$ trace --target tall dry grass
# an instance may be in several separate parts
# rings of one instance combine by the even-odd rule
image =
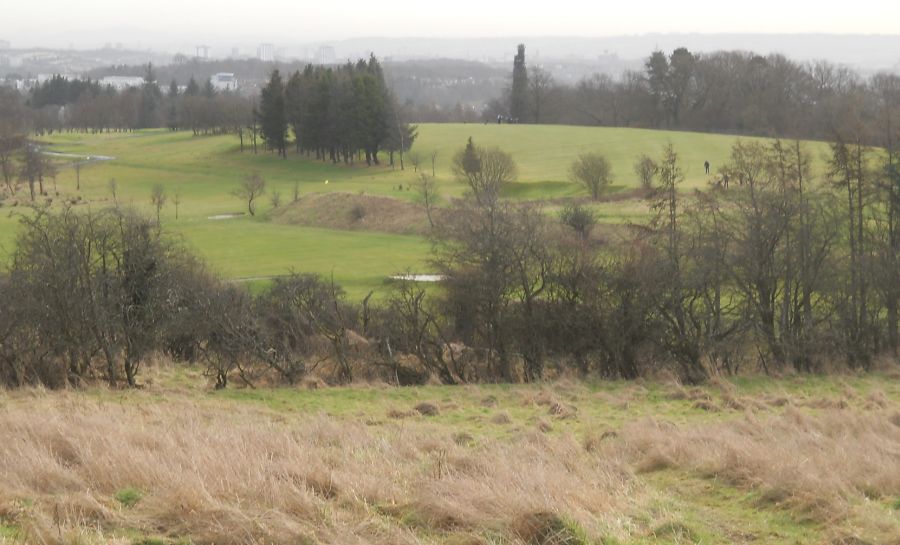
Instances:
[[[595,536],[608,531],[635,491],[630,472],[617,462],[594,459],[571,438],[548,438],[537,431],[513,441],[484,441],[461,447],[448,432],[428,424],[391,423],[374,427],[325,417],[299,417],[182,400],[142,405],[96,402],[70,393],[38,395],[0,409],[0,518],[14,521],[26,531],[29,543],[66,543],[75,535],[112,535],[116,529],[129,528],[144,534],[188,538],[199,544],[423,543],[421,536],[445,533],[483,535],[486,530],[513,538],[509,528],[524,514],[550,512],[569,516]],[[123,507],[115,498],[118,491],[131,488],[144,494],[133,507]]]
[[[865,542],[900,544],[900,514],[888,506],[900,497],[900,415],[883,397],[873,396],[880,401],[867,411],[829,409],[814,414],[791,407],[780,413],[756,415],[748,411],[743,418],[699,426],[680,427],[651,418],[626,424],[620,434],[621,442],[611,448],[631,461],[637,473],[669,469],[690,470],[708,478],[723,479],[731,485],[755,491],[761,508],[772,505],[790,509],[801,519],[806,518],[830,528],[843,528],[865,536]]]
[[[882,393],[844,395],[851,403],[811,403],[791,396],[784,404],[765,396],[741,397],[739,392],[710,390],[703,399],[728,407],[726,398],[740,400],[747,413],[732,408],[711,420],[704,410],[698,423],[677,425],[654,419],[631,420],[614,429],[592,425],[587,404],[638,404],[647,390],[637,387],[601,399],[580,385],[564,385],[526,393],[524,402],[540,424],[552,418],[555,426],[488,426],[500,434],[475,436],[409,409],[401,418],[313,416],[271,411],[236,402],[200,399],[201,394],[131,392],[120,401],[100,401],[110,396],[37,391],[0,396],[0,523],[14,524],[25,532],[27,543],[131,543],[130,534],[187,538],[198,544],[519,544],[548,545],[574,542],[566,524],[573,522],[594,540],[607,536],[648,539],[657,523],[652,505],[678,497],[678,490],[654,490],[646,473],[670,469],[681,479],[711,479],[754,492],[757,509],[783,509],[841,537],[862,537],[857,543],[900,544],[899,512],[889,507],[900,495],[900,406]],[[500,412],[504,402],[468,391],[471,403]],[[115,496],[129,489],[137,499],[130,507]],[[556,406],[568,407],[572,417],[550,414]],[[691,407],[692,395],[678,402]]]

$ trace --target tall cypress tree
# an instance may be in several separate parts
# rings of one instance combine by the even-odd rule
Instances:
[[[525,63],[525,48],[524,44],[520,44],[514,60],[513,78],[510,99],[510,116],[516,120],[525,120],[528,110],[528,80],[527,69]]]
[[[286,157],[287,121],[285,109],[284,85],[278,69],[273,71],[269,82],[261,92],[259,112],[259,119],[262,136],[270,148],[278,152],[281,156]]]

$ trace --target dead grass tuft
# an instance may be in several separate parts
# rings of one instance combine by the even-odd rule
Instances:
[[[487,395],[489,396],[483,397],[480,401],[480,405],[488,408],[497,406],[498,400],[496,396],[492,395]]]
[[[406,411],[394,408],[388,410],[387,416],[392,419],[402,419],[409,418],[415,416],[418,412],[410,410]]]
[[[578,408],[573,405],[564,404],[556,402],[556,403],[551,404],[548,410],[548,414],[558,419],[573,419],[577,417]]]
[[[703,410],[709,412],[718,412],[722,410],[718,405],[713,402],[709,400],[700,400],[695,402],[692,406],[695,409]]]
[[[436,404],[429,402],[421,402],[414,406],[415,411],[424,416],[436,416],[440,414],[440,410]]]
[[[851,406],[850,405],[847,399],[843,397],[839,399],[825,398],[818,398],[805,401],[801,405],[805,407],[817,409],[842,410],[847,409]]]
[[[900,428],[900,412],[895,412],[888,417],[888,421],[899,428]]]
[[[549,512],[534,512],[519,516],[512,524],[512,533],[528,545],[589,545],[582,533],[556,514]]]
[[[507,411],[501,411],[496,413],[490,418],[490,423],[498,425],[508,425],[512,423],[512,419]]]
[[[618,433],[608,429],[601,434],[590,432],[585,435],[582,442],[583,448],[588,452],[594,452],[599,451],[602,443],[608,440],[618,437]]]
[[[645,454],[641,460],[634,466],[637,473],[649,473],[668,469],[676,466],[676,462],[667,454],[662,449],[654,448]]]

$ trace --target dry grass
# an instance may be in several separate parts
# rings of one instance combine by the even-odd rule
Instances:
[[[844,405],[840,402],[814,404],[828,408],[823,414],[810,414],[791,408],[782,413],[761,419],[749,413],[741,419],[702,426],[679,427],[652,420],[644,420],[626,425],[614,450],[635,462],[638,473],[672,469],[695,471],[706,477],[725,480],[735,486],[757,491],[760,505],[772,504],[793,510],[800,516],[832,527],[852,521],[854,525],[862,524],[878,543],[900,543],[900,525],[896,524],[896,516],[873,502],[900,496],[900,426],[893,422],[890,409],[863,413],[831,407]]]
[[[505,390],[474,387],[412,390],[384,388],[374,401],[329,416],[316,410],[297,412],[202,393],[180,381],[170,388],[164,370],[144,392],[117,393],[102,389],[88,393],[25,391],[0,396],[0,544],[5,545],[4,526],[25,534],[25,543],[134,545],[133,535],[189,540],[196,544],[471,544],[538,545],[599,543],[611,536],[624,543],[725,542],[750,519],[719,523],[716,514],[761,512],[764,525],[777,512],[798,523],[807,520],[818,537],[782,543],[900,543],[900,410],[896,387],[873,380],[865,387],[837,383],[821,390],[784,381],[755,391],[721,383],[687,390],[678,385],[628,384],[597,393],[574,381]],[[743,499],[740,505],[707,506],[708,497],[685,497],[671,482],[735,489]],[[300,385],[292,396],[337,400],[372,392],[361,387],[310,391]]]
[[[411,235],[428,235],[430,231],[426,213],[423,206],[395,198],[380,196],[344,193],[306,194],[300,201],[278,208],[272,212],[273,222],[282,224],[299,225],[347,230],[362,230]],[[439,220],[447,215],[446,208],[440,208],[434,211]],[[409,194],[405,190],[402,195]]]
[[[0,443],[0,516],[24,529],[30,543],[68,543],[74,535],[92,534],[98,540],[126,527],[144,534],[189,538],[197,544],[423,543],[417,532],[467,532],[496,531],[515,539],[509,529],[519,517],[529,513],[564,513],[596,535],[617,523],[610,513],[621,513],[636,491],[628,472],[617,461],[592,461],[572,438],[549,438],[535,431],[511,441],[476,441],[469,437],[444,436],[424,420],[372,427],[323,416],[300,420],[262,411],[219,407],[182,400],[143,405],[116,405],[87,400],[72,394],[37,394],[26,403],[9,404],[0,415],[0,436],[13,439]],[[114,498],[123,488],[140,491],[140,499],[127,508]]]

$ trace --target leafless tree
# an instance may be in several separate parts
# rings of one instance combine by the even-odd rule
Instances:
[[[151,193],[151,201],[155,209],[157,223],[157,227],[161,227],[161,210],[164,206],[167,200],[167,196],[163,184],[154,184]]]
[[[506,184],[515,181],[517,174],[516,164],[510,155],[498,148],[483,148],[475,146],[470,137],[466,147],[454,156],[451,169],[456,178],[462,182],[467,184],[476,201],[482,206],[494,204],[499,200],[501,191]]]
[[[553,78],[551,74],[545,70],[539,67],[533,67],[529,69],[528,78],[528,88],[531,100],[533,120],[534,123],[540,123],[545,122],[544,116],[549,96],[552,91],[554,84]]]
[[[423,173],[419,175],[416,187],[417,195],[420,202],[424,206],[429,225],[432,230],[435,228],[434,214],[434,210],[439,199],[437,184],[435,179]]]
[[[233,195],[247,202],[248,211],[252,217],[255,213],[254,203],[265,191],[265,181],[259,173],[253,173],[243,178],[238,188],[234,190]]]

